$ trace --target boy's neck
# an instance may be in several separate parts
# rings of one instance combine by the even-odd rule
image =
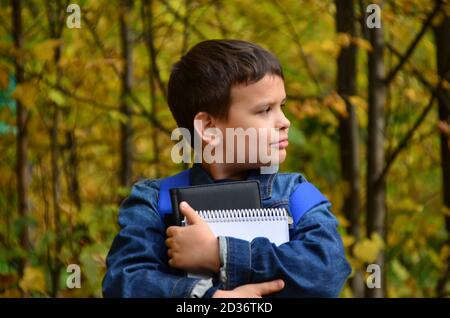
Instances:
[[[237,180],[241,180],[246,179],[248,175],[248,171],[246,170],[242,170],[230,169],[226,166],[228,165],[220,164],[212,164],[202,163],[202,166],[204,170],[208,173],[213,180],[232,179]]]

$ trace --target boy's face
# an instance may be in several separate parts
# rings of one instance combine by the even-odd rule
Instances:
[[[286,100],[286,96],[284,82],[281,77],[274,75],[266,75],[260,81],[247,85],[240,85],[231,87],[231,103],[227,119],[216,121],[216,127],[221,129],[226,144],[226,128],[242,128],[245,130],[249,128],[255,128],[258,133],[258,142],[262,137],[266,140],[265,144],[267,148],[266,153],[271,155],[274,150],[279,152],[276,161],[271,164],[280,164],[286,159],[286,150],[288,143],[288,130],[290,123],[282,111]],[[250,152],[254,152],[257,145],[253,145],[246,141],[245,151],[246,163],[239,166],[242,168],[254,168],[261,167],[262,163],[249,163],[248,157]],[[243,151],[236,148],[237,144],[235,139],[235,158],[238,151]],[[267,132],[267,137],[260,133],[263,129]]]

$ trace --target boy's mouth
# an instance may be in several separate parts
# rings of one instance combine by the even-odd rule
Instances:
[[[288,147],[289,141],[288,143],[288,138],[283,138],[285,139],[280,139],[280,140],[274,143],[272,143],[272,146],[278,147],[280,149],[284,149]]]

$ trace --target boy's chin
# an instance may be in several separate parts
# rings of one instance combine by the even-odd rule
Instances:
[[[282,164],[286,159],[287,155],[287,153],[286,149],[281,149],[280,148],[279,153],[278,165]]]
[[[254,163],[249,163],[243,165],[245,165],[247,169],[254,169],[265,168],[273,166],[279,166],[285,161],[286,157],[286,151],[284,150],[280,150],[279,153],[278,158],[276,158],[273,160],[267,163],[260,163],[262,162]]]
[[[269,166],[280,165],[286,160],[287,154],[286,150],[285,149],[281,149],[279,150],[278,151],[278,158],[275,158],[270,162],[266,164],[260,165],[265,167]]]

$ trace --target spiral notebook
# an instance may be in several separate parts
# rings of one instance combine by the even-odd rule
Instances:
[[[213,233],[217,236],[226,236],[251,241],[257,237],[265,237],[277,246],[289,241],[288,220],[289,216],[285,209],[259,208],[261,209],[243,209],[221,210],[210,210],[198,211],[199,215],[206,221]]]
[[[262,208],[260,195],[259,182],[254,180],[246,180],[248,181],[228,182],[211,184],[176,188],[170,190],[171,200],[175,223],[181,225],[182,216],[178,208],[180,202],[185,201],[191,205],[208,224],[211,229],[216,236],[224,236],[233,237],[250,241],[257,237],[265,237],[277,245],[289,241],[289,236],[288,227],[289,217],[287,211],[283,209],[274,209]]]

